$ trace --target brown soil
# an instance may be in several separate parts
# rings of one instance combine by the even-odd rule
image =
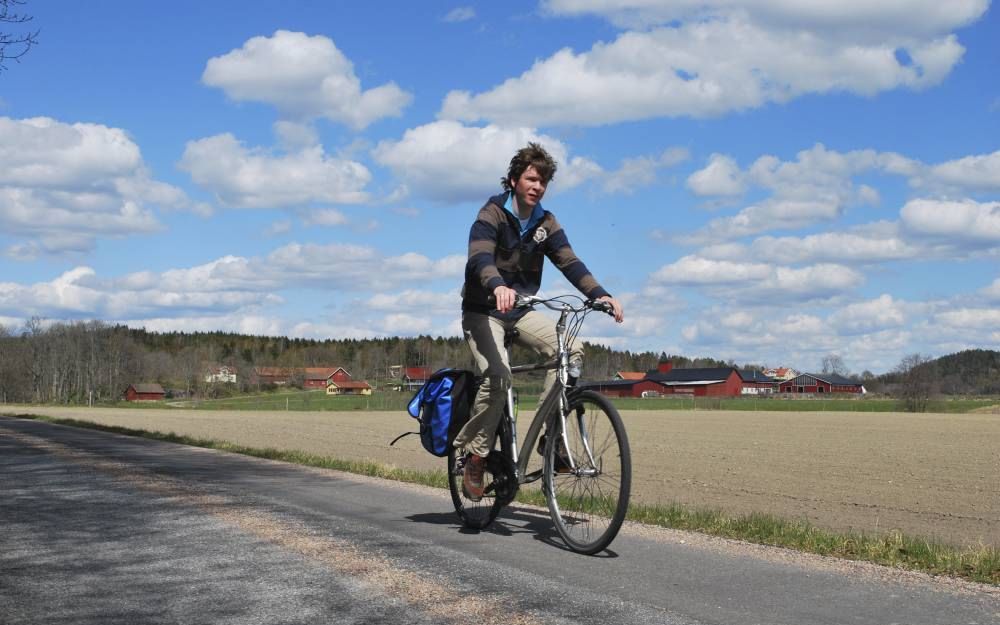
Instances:
[[[718,508],[730,513],[765,512],[792,519],[802,518],[824,528],[872,532],[898,528],[910,534],[962,545],[1000,544],[1000,417],[990,414],[812,413],[697,411],[624,411],[633,454],[633,501],[644,503],[680,503],[688,506]],[[390,449],[387,442],[416,423],[405,414],[392,412],[285,412],[51,408],[33,406],[22,411],[227,441],[249,446],[297,450],[346,459],[368,459],[400,467],[442,470],[445,461],[424,453],[416,437],[407,437]],[[520,431],[525,432],[532,413],[524,411]]]

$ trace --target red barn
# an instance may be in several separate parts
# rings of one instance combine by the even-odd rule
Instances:
[[[647,373],[646,379],[658,382],[665,387],[664,394],[672,395],[705,396],[740,396],[743,382],[737,370],[733,367],[675,369],[669,368],[664,373],[662,364],[658,370]]]
[[[157,401],[165,399],[165,391],[161,385],[153,383],[141,383],[139,384],[130,384],[126,389],[124,393],[124,397],[126,401]]]
[[[813,374],[807,373],[780,383],[778,392],[787,393],[812,393],[816,394],[831,393],[843,393],[862,394],[866,392],[861,383],[836,374]]]
[[[608,381],[580,383],[581,387],[596,391],[605,395],[613,397],[641,397],[645,391],[660,394],[664,394],[666,391],[664,386],[657,382],[649,380],[616,379]]]

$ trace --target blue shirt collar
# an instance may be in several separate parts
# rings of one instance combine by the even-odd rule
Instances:
[[[535,206],[526,226],[520,228],[520,234],[522,235],[529,231],[541,221],[544,215],[544,209],[539,201]],[[514,212],[513,207],[514,199],[514,194],[511,190],[507,195],[503,208],[513,215],[517,220],[520,227],[521,222],[518,214]]]

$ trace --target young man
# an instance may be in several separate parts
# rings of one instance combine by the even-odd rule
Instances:
[[[554,356],[557,350],[554,320],[539,312],[513,309],[515,294],[536,295],[541,283],[544,257],[548,257],[573,285],[588,298],[606,300],[611,304],[617,322],[624,320],[621,304],[604,290],[574,253],[564,231],[551,213],[543,209],[540,202],[556,171],[556,162],[539,144],[530,143],[512,157],[507,175],[501,182],[505,192],[490,198],[481,209],[471,229],[462,305],[462,328],[483,381],[477,393],[470,420],[456,436],[454,445],[467,453],[463,485],[466,496],[477,502],[483,496],[485,459],[492,448],[506,393],[511,384],[510,366],[503,343],[505,329],[514,327],[519,331],[518,342],[546,356]],[[541,398],[549,392],[555,381],[555,371],[549,371]],[[581,349],[575,346],[570,361],[582,361]],[[489,298],[495,296],[495,305],[491,306]]]

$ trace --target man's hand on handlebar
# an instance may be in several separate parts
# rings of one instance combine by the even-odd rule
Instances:
[[[498,286],[493,291],[496,304],[496,309],[501,313],[506,313],[513,309],[517,292],[513,289],[506,286]]]
[[[610,314],[613,316],[617,323],[622,323],[624,318],[622,306],[618,300],[610,296],[604,296],[595,301],[606,302],[611,308]]]

